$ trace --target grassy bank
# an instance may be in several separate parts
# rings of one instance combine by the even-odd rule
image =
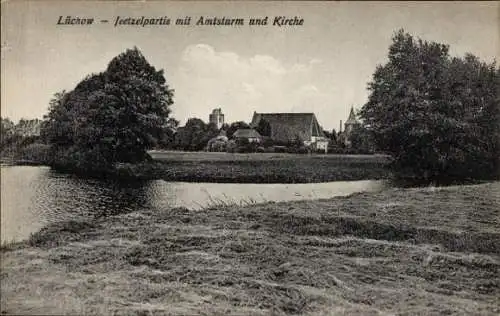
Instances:
[[[193,153],[173,152],[154,152],[150,154],[155,161],[137,165],[122,165],[117,169],[116,174],[122,177],[150,178],[163,179],[169,181],[245,183],[302,183],[357,180],[378,179],[387,179],[390,174],[386,167],[388,158],[383,156],[357,155],[308,155],[286,154],[236,154],[197,152]]]
[[[500,267],[500,182],[487,184],[441,188],[393,189],[378,193],[365,193],[343,198],[314,201],[255,205],[243,208],[229,205],[194,211],[185,209],[155,210],[125,214],[89,222],[70,222],[53,225],[36,234],[25,244],[11,246],[2,251],[1,311],[28,314],[153,314],[200,315],[213,314],[248,315],[291,314],[325,315],[434,314],[493,315],[499,314],[500,280],[497,272]]]

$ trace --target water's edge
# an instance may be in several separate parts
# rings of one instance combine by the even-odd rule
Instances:
[[[319,183],[278,184],[178,182],[169,182],[162,180],[134,181],[110,181],[91,179],[84,179],[69,175],[59,174],[46,167],[11,166],[2,168],[1,177],[2,243],[14,240],[26,240],[31,234],[52,223],[69,220],[85,220],[91,218],[127,213],[144,209],[162,211],[180,207],[195,210],[211,207],[233,205],[242,206],[268,202],[285,202],[290,201],[324,199],[339,196],[346,196],[354,193],[381,190],[386,186],[386,181],[380,180],[342,181]]]

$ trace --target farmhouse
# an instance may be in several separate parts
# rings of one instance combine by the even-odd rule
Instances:
[[[240,140],[244,139],[248,140],[249,143],[257,143],[261,141],[261,136],[256,130],[252,129],[239,129],[233,134],[233,138],[236,140]]]
[[[254,129],[258,126],[260,121],[264,120],[268,122],[271,130],[270,137],[273,141],[287,143],[298,139],[304,143],[304,145],[309,146],[316,150],[322,150],[327,151],[328,143],[328,139],[325,137],[322,129],[318,122],[314,113],[260,113],[254,112],[251,124],[250,124]]]

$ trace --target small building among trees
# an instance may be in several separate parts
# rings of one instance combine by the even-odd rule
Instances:
[[[237,141],[248,141],[248,143],[260,143],[262,138],[261,136],[256,130],[252,129],[238,129],[233,135],[233,139]]]

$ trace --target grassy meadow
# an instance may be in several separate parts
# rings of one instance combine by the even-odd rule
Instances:
[[[245,183],[309,183],[318,182],[381,179],[389,178],[390,174],[386,167],[388,162],[388,157],[380,155],[326,155],[312,154],[308,155],[277,153],[257,153],[245,154],[233,153],[199,152],[151,151],[150,154],[154,161],[145,164],[135,165],[124,165],[118,168],[119,175],[160,179],[171,181]]]
[[[500,306],[500,182],[476,185],[435,188],[391,189],[376,193],[361,193],[346,197],[324,200],[258,204],[245,207],[223,204],[197,211],[182,208],[136,212],[85,222],[69,222],[54,224],[33,235],[29,241],[2,249],[1,308],[4,313],[33,314],[172,315],[499,315]]]

